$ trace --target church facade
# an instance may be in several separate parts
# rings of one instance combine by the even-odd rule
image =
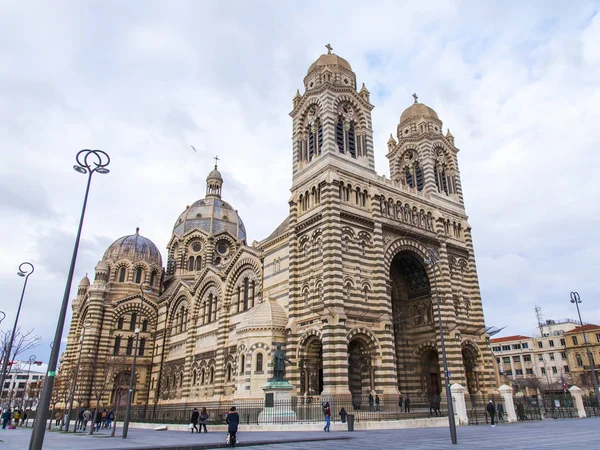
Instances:
[[[94,280],[82,279],[73,305],[73,315],[63,367],[74,365],[79,348],[96,363],[79,384],[77,398],[93,401],[95,371],[116,357],[131,361],[139,332],[133,405],[174,405],[192,402],[263,398],[262,388],[272,376],[271,355],[280,345],[291,362],[286,373],[296,396],[353,397],[376,393],[384,397],[407,393],[426,396],[443,395],[443,373],[436,293],[437,289],[452,382],[463,384],[472,393],[489,391],[498,386],[485,325],[470,228],[464,205],[455,142],[449,130],[444,135],[437,112],[416,100],[401,115],[395,132],[386,145],[391,178],[375,173],[370,94],[364,84],[359,88],[349,62],[330,51],[312,63],[304,79],[304,93],[292,98],[293,171],[289,215],[267,238],[248,246],[245,227],[236,210],[222,198],[227,186],[216,166],[207,177],[206,196],[187,207],[174,224],[164,269],[161,255],[153,242],[137,233],[115,240],[96,267]],[[122,387],[116,382],[129,377],[129,369],[124,364],[122,373],[113,373],[115,384],[102,394],[102,404],[111,404]]]

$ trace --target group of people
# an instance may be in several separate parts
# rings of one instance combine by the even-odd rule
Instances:
[[[78,414],[75,427],[76,430],[86,431],[89,422],[96,432],[102,428],[105,429],[110,429],[114,420],[114,414],[112,410],[107,411],[106,409],[95,409],[91,410],[86,408],[81,408]],[[64,425],[68,419],[67,413],[60,410],[56,411],[54,416],[55,422],[55,427],[60,427]]]
[[[12,428],[18,427],[19,425],[23,426],[26,423],[28,415],[28,410],[24,410],[16,409],[12,412],[11,408],[6,408],[1,414],[0,416],[2,420],[2,429],[6,429],[7,427]]]
[[[204,429],[204,432],[207,433],[207,427],[209,416],[206,407],[203,407],[200,413],[197,408],[194,408],[191,415],[189,428],[190,428],[192,435],[195,430],[198,433],[202,432],[202,429]]]
[[[405,396],[404,398],[402,394],[400,394],[398,399],[398,403],[399,409],[400,411],[409,412],[410,412],[411,400],[409,394],[406,394],[406,398]]]
[[[503,414],[504,412],[502,403],[498,403],[497,407],[495,406],[493,401],[489,399],[488,405],[487,403],[486,409],[491,419],[491,427],[496,427],[496,423],[495,421],[496,415],[498,416],[498,420],[503,420]]]

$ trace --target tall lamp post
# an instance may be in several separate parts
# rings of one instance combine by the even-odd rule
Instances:
[[[8,346],[5,353],[0,376],[0,390],[3,388],[5,379],[7,374],[7,370],[9,363],[10,355],[14,341],[15,335],[17,329],[18,321],[26,288],[29,276],[34,272],[35,268],[30,262],[23,262],[19,267],[17,274],[20,276],[25,278],[14,324]]]
[[[23,408],[23,404],[25,400],[25,396],[27,395],[28,397],[28,387],[30,383],[29,380],[30,376],[31,366],[33,364],[41,365],[41,362],[36,361],[36,357],[35,355],[31,355],[28,360],[28,368],[26,384],[25,391],[22,402],[21,403],[21,409]]]
[[[71,418],[71,413],[73,409],[73,405],[74,399],[77,380],[81,358],[83,342],[84,341],[85,333],[86,328],[89,328],[92,324],[90,320],[85,320],[82,326],[82,334],[80,338],[77,361],[73,374],[73,378],[70,395],[68,415],[67,420],[66,427],[65,431],[68,432]],[[74,431],[76,433],[77,425],[77,421],[76,423]]]
[[[443,328],[442,323],[440,301],[437,280],[436,269],[440,258],[439,254],[435,249],[427,248],[427,251],[429,258],[425,260],[425,264],[432,264],[436,295],[438,321],[444,369],[444,376],[446,389],[446,395],[448,407],[448,415],[450,432],[452,444],[457,444],[457,439],[456,428],[450,383],[450,375],[448,367],[445,343]]]
[[[144,300],[144,293],[149,293],[152,291],[152,287],[148,281],[145,281],[140,284],[140,290],[141,294],[137,318],[138,323],[135,329],[135,334],[136,336],[131,370],[130,379],[125,416],[123,425],[122,438],[127,438],[133,394],[133,390],[135,375],[137,354],[138,352],[139,335],[140,335],[142,309]]]
[[[598,382],[595,370],[595,366],[593,356],[589,349],[587,337],[581,317],[579,306],[581,302],[580,295],[576,292],[570,292],[570,302],[576,305],[579,318],[582,330],[583,336],[584,341],[590,365],[596,398],[596,403],[600,398],[600,394],[599,389]]]
[[[110,158],[105,151],[85,149],[78,152],[76,156],[77,164],[72,167],[79,173],[88,175],[87,184],[80,219],[64,293],[48,365],[47,373],[38,408],[44,419],[49,409],[60,349],[60,345],[68,306],[69,298],[82,229],[88,198],[93,173],[104,174],[110,173],[106,167],[110,164]],[[29,446],[29,450],[42,450],[45,433],[45,420],[36,420],[34,426]]]

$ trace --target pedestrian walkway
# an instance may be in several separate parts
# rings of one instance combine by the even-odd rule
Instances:
[[[452,445],[448,428],[380,430],[350,432],[338,430],[330,432],[243,432],[239,434],[240,445],[248,449],[267,450],[303,450],[326,449],[331,450],[332,446],[341,446],[345,449],[376,450],[394,450],[404,447],[414,450],[449,449],[466,450],[486,448],[514,450],[524,448],[531,450],[545,450],[549,448],[588,449],[597,447],[600,418],[562,419],[510,424],[499,424],[495,429],[487,425],[457,427],[458,445]],[[103,430],[92,436],[81,434],[67,434],[55,431],[47,433],[44,444],[44,450],[84,449],[103,450],[133,449],[138,450],[194,450],[225,447],[226,434],[222,432],[196,433],[169,431],[155,431],[130,428],[128,438],[110,438],[110,430]],[[28,448],[31,429],[0,430],[0,450],[23,450]],[[334,442],[324,442],[333,438]]]

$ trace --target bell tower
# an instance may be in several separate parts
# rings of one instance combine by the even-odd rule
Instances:
[[[331,45],[326,44],[327,53],[320,56],[309,68],[304,80],[304,94],[297,93],[293,100],[293,110],[290,114],[293,120],[293,190],[298,184],[331,166],[343,167],[360,175],[374,174],[374,159],[371,114],[370,93],[364,85],[358,91],[356,77],[348,61],[333,53]]]

